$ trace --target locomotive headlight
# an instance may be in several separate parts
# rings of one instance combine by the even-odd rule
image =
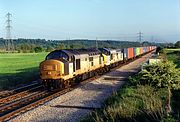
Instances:
[[[60,76],[60,72],[58,71],[56,72],[57,76]]]
[[[51,72],[47,72],[48,75],[51,75]]]

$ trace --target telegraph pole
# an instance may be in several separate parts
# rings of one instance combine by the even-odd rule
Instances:
[[[5,44],[6,48],[7,51],[11,51],[14,50],[13,40],[11,38],[11,27],[12,29],[11,22],[12,22],[11,18],[12,14],[8,13],[6,15],[7,20],[6,21],[6,40]]]

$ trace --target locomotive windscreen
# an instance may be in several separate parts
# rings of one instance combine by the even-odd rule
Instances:
[[[68,60],[69,57],[64,53],[60,51],[54,51],[50,53],[46,56],[46,60],[53,59],[63,59]]]

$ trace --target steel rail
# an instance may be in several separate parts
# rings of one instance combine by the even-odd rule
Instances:
[[[0,100],[0,106],[5,105],[3,104],[11,103],[9,102],[14,101],[22,98],[34,91],[43,87],[42,85],[40,86],[39,86],[29,89],[25,91],[19,92],[20,93],[13,94],[9,96],[5,97],[1,99]]]

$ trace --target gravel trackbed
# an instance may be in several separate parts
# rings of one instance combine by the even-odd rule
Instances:
[[[151,55],[152,54],[148,54],[140,58],[135,61],[128,64],[103,75],[99,78],[93,81],[79,87],[74,90],[69,92],[54,99],[50,101],[45,104],[27,112],[18,116],[10,121],[13,122],[52,122],[60,122],[58,121],[65,122],[76,122],[80,120],[80,119],[84,117],[93,110],[97,108],[100,108],[103,102],[125,82],[127,77],[134,74],[134,73],[139,71],[140,67]]]

